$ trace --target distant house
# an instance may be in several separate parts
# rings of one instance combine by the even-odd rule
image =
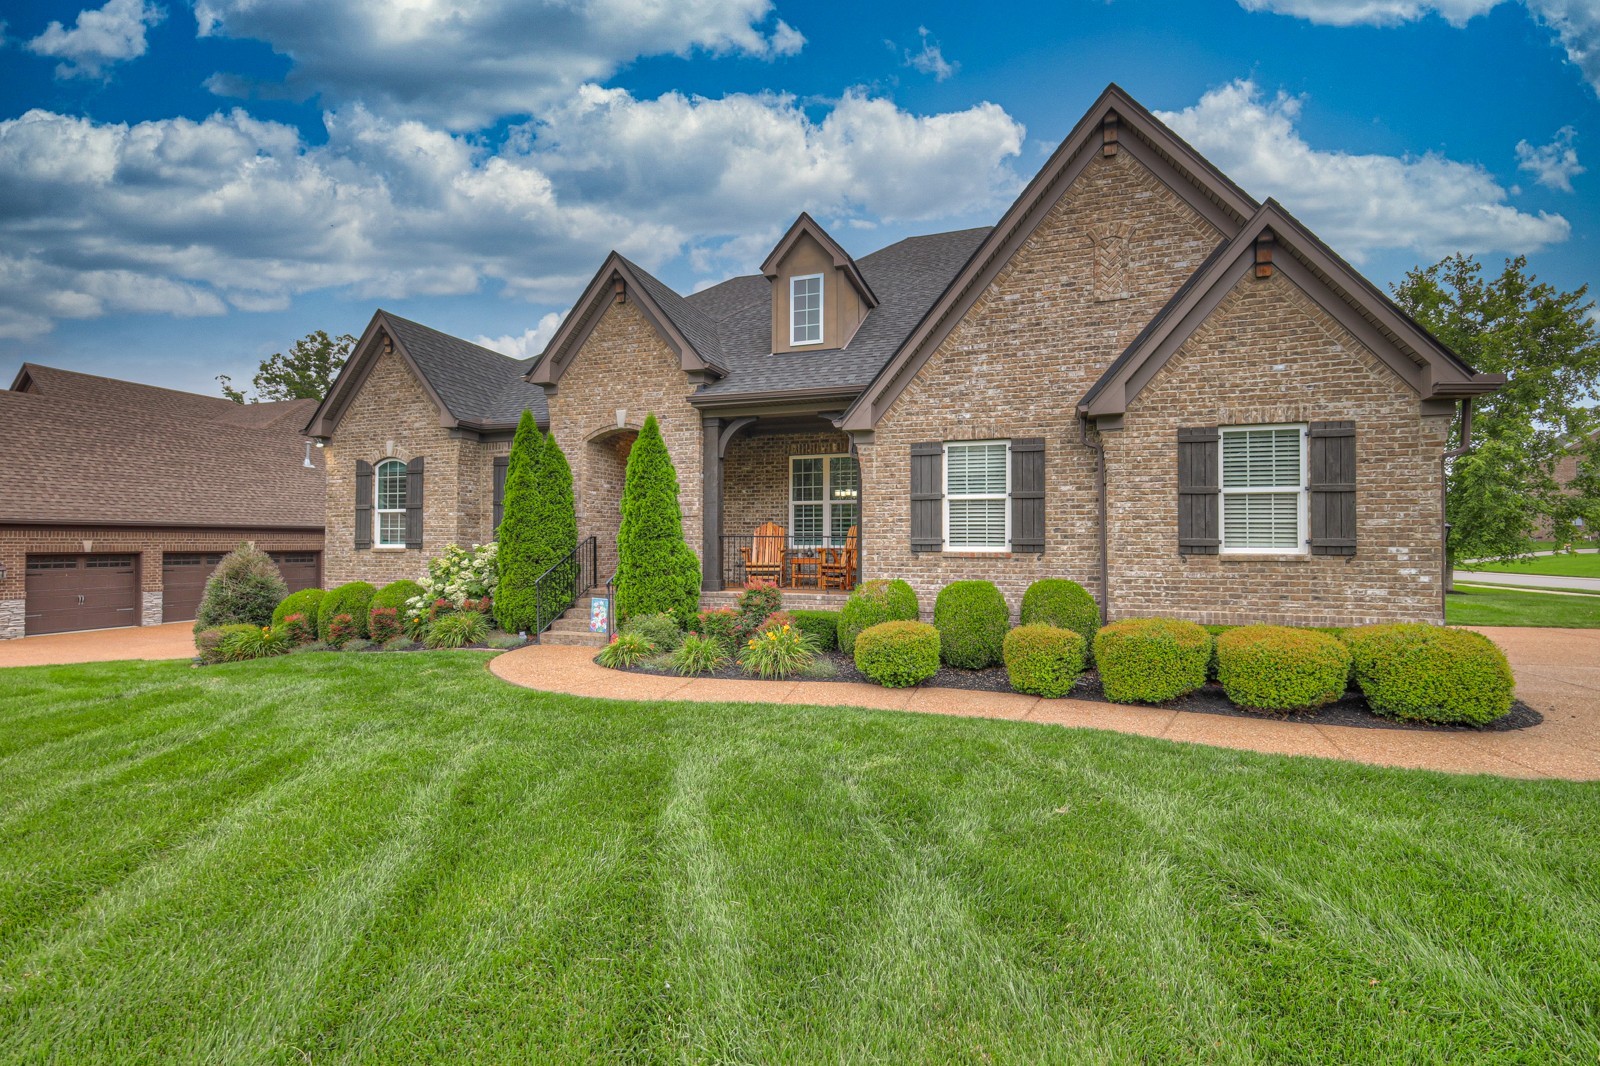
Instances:
[[[28,363],[0,399],[0,637],[192,620],[205,580],[222,555],[246,540],[273,555],[292,589],[320,584],[324,487],[321,459],[312,448],[313,468],[305,467],[308,441],[300,429],[316,403],[307,401],[250,405]]]
[[[380,311],[307,431],[328,443],[329,573],[340,578],[416,576],[443,543],[491,538],[500,496],[495,462],[523,408],[554,433],[573,464],[580,534],[598,538],[603,578],[614,560],[625,458],[646,414],[656,414],[678,472],[688,542],[701,557],[708,600],[748,577],[747,559],[799,589],[847,563],[848,578],[905,577],[929,606],[939,586],[968,577],[995,581],[1014,606],[1033,579],[1071,577],[1094,593],[1109,618],[1161,614],[1219,623],[1257,621],[1325,625],[1442,618],[1442,458],[1457,409],[1503,382],[1469,368],[1281,207],[1255,201],[1115,85],[1107,89],[993,227],[913,237],[859,257],[803,212],[755,272],[683,297],[620,254],[609,254],[540,357],[525,365]],[[780,530],[777,547],[754,540],[757,528]]]

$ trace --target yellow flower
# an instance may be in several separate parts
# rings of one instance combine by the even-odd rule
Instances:
[[[782,631],[786,633],[790,631],[790,627],[787,623],[782,626]]]

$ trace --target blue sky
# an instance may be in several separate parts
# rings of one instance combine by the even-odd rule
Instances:
[[[806,208],[858,255],[906,235],[991,223],[1108,82],[1118,81],[1259,198],[1273,194],[1381,285],[1457,249],[1491,262],[1524,252],[1539,275],[1567,289],[1595,280],[1600,209],[1600,0],[1240,0],[879,4],[729,0],[607,0],[584,7],[505,0],[202,1],[197,2],[8,3],[0,65],[0,385],[26,360],[214,393],[219,372],[247,382],[260,359],[313,329],[358,333],[378,305],[514,354],[533,354],[608,250],[616,246],[684,292],[754,268],[794,215]]]

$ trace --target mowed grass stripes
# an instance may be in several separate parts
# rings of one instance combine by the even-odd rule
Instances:
[[[833,709],[592,701],[527,692],[496,681],[475,652],[397,656],[312,655],[219,667],[123,663],[0,671],[0,1060],[37,1063],[768,1062],[1596,1062],[1600,1043],[1600,786],[1458,777],[1239,753],[1028,724]]]

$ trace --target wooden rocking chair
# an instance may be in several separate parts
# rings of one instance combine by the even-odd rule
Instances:
[[[778,585],[785,568],[786,542],[786,532],[784,528],[771,521],[757,527],[754,533],[752,547],[741,547],[740,551],[744,564],[746,581],[756,581]]]
[[[824,548],[819,574],[820,587],[824,589],[836,588],[842,590],[849,590],[855,578],[858,561],[857,527],[853,525],[848,530],[845,546],[841,548]]]

